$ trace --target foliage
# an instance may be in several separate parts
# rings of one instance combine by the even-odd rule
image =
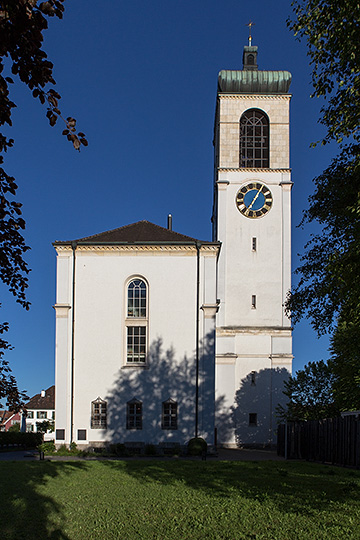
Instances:
[[[87,146],[87,142],[84,134],[76,131],[76,120],[71,117],[63,118],[59,108],[60,94],[48,85],[56,85],[53,76],[53,65],[42,48],[43,32],[48,28],[48,17],[62,18],[64,9],[63,0],[52,0],[41,2],[34,0],[6,0],[1,2],[0,8],[0,127],[12,125],[12,109],[17,106],[10,100],[10,88],[14,81],[9,75],[15,75],[29,88],[33,96],[46,106],[46,115],[52,127],[60,117],[64,122],[63,134],[72,143],[75,149],[79,150],[81,145]],[[30,248],[26,245],[23,235],[26,223],[22,217],[21,204],[15,200],[17,185],[14,178],[3,169],[4,158],[2,154],[6,153],[14,144],[14,140],[0,133],[0,280],[5,284],[21,306],[29,310],[29,304],[25,293],[28,283],[29,268],[23,256]],[[8,362],[4,358],[4,352],[12,347],[1,337],[0,342],[0,399],[7,396],[7,406],[16,411],[20,409],[27,397],[24,393],[19,392],[15,379],[12,375]],[[0,336],[8,330],[8,323],[3,323],[0,327]],[[5,66],[8,72],[4,73]]]
[[[202,438],[200,437],[196,437],[198,438],[194,438],[190,439],[187,446],[188,450],[188,454],[192,456],[200,456],[205,452],[206,454],[207,449],[207,445],[206,441]]]
[[[37,430],[37,432],[44,433],[50,432],[48,433],[50,433],[54,432],[55,424],[53,420],[45,420],[41,422],[36,422]]]
[[[349,148],[344,149],[341,153],[321,175],[315,179],[315,193],[309,197],[310,207],[304,214],[302,223],[318,222],[322,227],[322,231],[312,237],[305,247],[305,252],[301,259],[301,264],[296,272],[301,278],[288,299],[286,306],[295,323],[306,314],[310,318],[315,329],[319,335],[333,330],[340,312],[343,319],[349,321],[360,316],[360,242],[360,145],[353,145]]]
[[[148,456],[155,456],[157,454],[157,450],[155,446],[156,445],[150,444],[146,444],[145,447],[145,455]]]
[[[39,433],[28,432],[20,432],[8,431],[6,432],[0,432],[0,447],[16,446],[20,446],[30,448],[34,448],[41,444],[43,440],[43,435]]]
[[[360,410],[360,356],[359,333],[359,318],[348,321],[344,320],[340,319],[335,332],[331,339],[331,358],[329,362],[334,378],[333,388],[335,401],[341,411]]]
[[[20,432],[20,424],[21,423],[17,422],[13,424],[9,427],[8,431],[13,432]]]
[[[4,539],[24,538],[31,540],[46,538],[65,538],[73,540],[94,539],[139,539],[246,540],[333,540],[358,538],[360,472],[310,463],[266,461],[254,462],[213,462],[197,460],[175,461],[144,460],[73,462],[45,461],[40,462],[0,463],[0,473],[2,485],[2,518],[0,524],[0,536]]]
[[[327,129],[327,133],[322,142],[325,143],[335,139],[339,144],[346,138],[352,138],[356,141],[360,141],[360,3],[352,0],[343,0],[336,2],[332,0],[294,0],[292,4],[296,19],[287,21],[290,28],[299,39],[306,39],[312,67],[312,82],[314,90],[313,96],[327,98],[328,102],[322,108],[320,121]]]
[[[44,442],[38,446],[38,450],[43,452],[46,454],[51,454],[55,453],[56,449],[55,444],[53,441],[47,441],[45,442]]]
[[[277,414],[280,419],[289,421],[304,420],[312,420],[335,417],[339,412],[334,401],[333,388],[333,382],[334,378],[331,368],[323,361],[317,362],[309,362],[303,369],[296,372],[295,376],[291,376],[284,384],[285,388],[284,393],[289,400],[285,407],[281,405],[277,407]]]

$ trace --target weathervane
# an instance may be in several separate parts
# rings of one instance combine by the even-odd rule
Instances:
[[[249,28],[249,46],[251,46],[252,38],[251,33],[251,29],[253,25],[254,27],[255,23],[254,23],[250,20],[248,24],[244,26],[248,26]]]

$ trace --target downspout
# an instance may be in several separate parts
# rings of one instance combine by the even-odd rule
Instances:
[[[75,281],[76,259],[76,251],[77,243],[72,241],[73,259],[73,264],[72,287],[72,325],[71,348],[71,372],[70,395],[70,446],[73,441],[74,413],[74,369],[75,357],[74,353],[75,331]]]
[[[195,438],[199,437],[198,436],[198,428],[199,406],[199,326],[200,322],[199,313],[200,287],[200,251],[201,243],[196,241],[197,257],[197,268],[196,303],[196,377],[195,410]]]

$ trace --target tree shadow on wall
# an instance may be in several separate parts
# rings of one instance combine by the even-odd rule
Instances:
[[[256,379],[254,385],[250,374],[243,378],[235,395],[235,403],[232,411],[235,431],[236,443],[240,446],[244,445],[251,446],[265,445],[271,446],[276,445],[276,433],[277,427],[276,412],[276,408],[279,403],[284,403],[286,399],[283,393],[284,385],[284,381],[288,379],[289,375],[289,371],[284,368],[276,368],[274,369],[263,369],[256,373]]]
[[[159,337],[151,343],[149,350],[146,368],[126,367],[120,369],[112,391],[106,396],[108,407],[108,429],[105,437],[111,442],[143,442],[147,443],[170,442],[178,442],[182,444],[195,436],[196,372],[196,365],[195,356],[189,357],[185,355],[179,359],[177,353],[173,347],[163,348],[163,339]],[[213,366],[214,362],[214,335],[209,335],[200,343],[199,384],[199,395],[198,434],[212,442],[214,433],[214,412],[215,404],[214,383],[215,371]],[[161,429],[162,411],[162,403],[170,399],[178,403],[178,429]],[[142,401],[142,429],[126,429],[127,403],[132,400]]]

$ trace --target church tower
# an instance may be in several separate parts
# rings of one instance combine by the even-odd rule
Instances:
[[[284,311],[284,301],[290,288],[291,270],[291,172],[289,166],[289,111],[291,74],[286,71],[259,71],[257,63],[258,49],[250,44],[244,48],[242,71],[223,70],[219,73],[214,137],[215,155],[215,169],[213,221],[213,240],[220,241],[222,246],[218,263],[218,291],[219,307],[216,326],[217,442],[224,445],[273,445],[276,441],[276,423],[275,410],[278,403],[284,401],[283,382],[291,372],[292,358],[292,340],[291,323]]]

